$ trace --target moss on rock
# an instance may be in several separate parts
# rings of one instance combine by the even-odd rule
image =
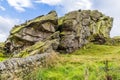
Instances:
[[[89,42],[91,42],[103,44],[105,43],[107,38],[110,38],[110,31],[112,27],[113,18],[110,17],[103,14],[97,10],[92,10],[94,11],[88,10],[78,10],[70,12],[59,18],[58,19],[57,14],[54,10],[50,12],[46,15],[39,16],[20,25],[14,27],[11,31],[11,33],[7,40],[5,44],[7,49],[9,53],[13,53],[15,54],[19,53],[23,50],[26,50],[21,53],[22,54],[27,54],[31,52],[32,50],[32,54],[41,52],[45,52],[49,45],[49,44],[51,45],[54,38],[55,37],[56,39],[56,37],[60,39],[60,44],[58,49],[60,49],[60,51],[64,51],[68,53],[70,53],[82,47]],[[52,35],[57,33],[58,30],[60,35],[60,36]],[[58,42],[59,44],[59,39]],[[47,43],[48,45],[46,45]],[[52,39],[49,39],[50,38]],[[37,50],[38,49],[40,50]]]
[[[18,32],[23,28],[26,26],[15,26],[11,31],[11,32],[9,33],[14,34]]]

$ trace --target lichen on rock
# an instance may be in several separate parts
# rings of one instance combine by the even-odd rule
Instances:
[[[80,10],[78,11],[73,11],[68,13],[62,18],[60,18],[59,22],[61,23],[58,23],[63,25],[60,26],[61,32],[60,34],[61,38],[59,48],[59,50],[64,51],[68,53],[73,52],[73,51],[82,47],[89,42],[96,42],[101,44],[105,43],[105,38],[109,38],[109,34],[112,27],[113,18],[106,16],[100,12],[99,12],[96,10],[91,11],[89,10]],[[62,19],[62,24],[61,22]]]
[[[51,53],[52,51],[56,51],[58,47],[60,38],[59,37],[59,31],[56,32],[50,36],[48,37],[47,38],[47,39],[43,41],[39,41],[34,44],[35,45],[30,46],[25,49],[21,51],[20,52],[20,53],[13,56],[14,57],[24,57],[37,54],[46,53],[44,52]]]
[[[51,12],[44,16],[40,16],[32,20],[30,20],[24,23],[25,24],[18,25],[14,27],[13,28],[11,31],[11,33],[7,40],[5,41],[5,45],[6,53],[9,53],[16,54],[28,47],[34,45],[36,42],[45,40],[48,36],[52,35],[57,29],[58,28],[58,24],[57,19],[58,19],[57,14],[55,11],[51,11]]]
[[[72,52],[82,47],[89,42],[99,43],[102,44],[106,42],[106,38],[109,38],[110,31],[112,27],[113,18],[106,16],[100,12],[96,10],[90,11],[92,10],[77,10],[79,11],[74,11],[70,12],[59,18],[58,17],[56,12],[54,11],[49,12],[47,15],[45,15],[39,16],[20,25],[17,25],[11,30],[10,35],[6,41],[5,42],[5,47],[6,53],[18,54],[19,53],[23,50],[23,52],[27,49],[31,47],[31,46],[35,47],[37,47],[33,45],[39,44],[46,43],[49,45],[49,44],[52,40],[47,39],[52,35],[58,31],[60,32],[59,36],[60,40],[57,40],[59,44],[57,50],[61,52],[71,53]],[[37,52],[35,48],[35,52],[33,49],[33,53],[36,52]],[[44,48],[46,48],[46,45],[43,45]],[[28,53],[30,53],[29,51]]]

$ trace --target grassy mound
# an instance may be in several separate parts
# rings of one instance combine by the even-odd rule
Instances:
[[[70,54],[60,54],[60,61],[56,66],[50,67],[39,69],[32,73],[27,77],[32,78],[34,79],[32,80],[107,80],[119,80],[120,78],[120,74],[119,70],[120,64],[119,66],[120,61],[120,57],[119,59],[120,53],[120,46],[116,46],[100,45],[90,44],[86,46],[83,49],[75,51],[74,53]]]

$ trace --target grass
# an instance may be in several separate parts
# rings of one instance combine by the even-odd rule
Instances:
[[[59,55],[60,59],[60,62],[56,64],[56,66],[44,68],[38,69],[38,70],[34,72],[34,79],[32,80],[110,80],[111,77],[112,79],[113,80],[120,80],[120,62],[120,57],[119,59],[120,53],[120,46],[116,46],[100,45],[90,44],[86,46],[83,49],[75,51],[74,53],[70,54],[61,54]],[[31,73],[29,77],[33,75],[33,73]],[[31,79],[33,78],[32,76]],[[107,79],[108,78],[110,79]]]
[[[59,57],[56,57],[57,55],[52,56],[46,59],[45,67],[38,69],[28,75],[23,79],[28,80],[111,80],[106,78],[112,78],[112,80],[120,80],[120,46],[116,46],[102,45],[92,44],[92,43],[85,46],[81,49],[74,52],[70,54],[59,54]],[[2,61],[8,59],[8,57],[4,56],[3,53],[0,53],[0,61]],[[56,59],[56,58],[60,60],[58,62]],[[38,48],[38,45],[37,47],[34,48]]]
[[[8,57],[3,54],[5,52],[3,51],[4,43],[2,42],[0,42],[0,62],[7,59]]]
[[[0,62],[5,60],[9,58],[8,57],[4,55],[2,54],[4,53],[0,53]]]
[[[24,26],[16,26],[18,27],[14,27],[11,31],[11,34],[14,34],[20,31]]]
[[[100,55],[111,54],[120,52],[119,47],[120,49],[120,46],[115,46],[103,45],[91,44],[93,43],[89,44],[85,46],[80,50],[76,50],[73,54],[84,55],[89,55],[87,54],[94,55],[98,55],[96,56]]]

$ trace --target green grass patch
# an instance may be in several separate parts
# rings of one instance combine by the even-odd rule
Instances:
[[[11,31],[11,34],[14,34],[18,32],[23,28],[25,27],[23,26],[16,26],[18,27],[14,27]]]
[[[104,45],[88,44],[88,45],[81,49],[74,52],[75,53],[69,54],[60,54],[60,62],[55,66],[46,68],[42,68],[38,69],[29,75],[30,78],[28,79],[26,77],[26,80],[28,80],[33,78],[30,76],[34,74],[34,80],[106,80],[106,78],[112,78],[112,80],[119,80],[120,78],[120,63],[120,57],[119,59],[120,53],[120,46],[112,46]]]
[[[120,52],[120,46],[115,46],[103,45],[93,44],[91,43],[85,46],[81,49],[77,50],[71,54],[83,55],[86,54],[86,55],[90,54],[91,55],[103,55],[107,54],[105,55],[109,54],[113,54],[114,52],[114,54]]]
[[[111,63],[110,61],[109,65],[109,69],[111,70],[107,71],[105,69],[106,67],[104,63],[100,62],[95,62],[97,63],[91,63],[93,64],[88,63],[80,64],[73,64],[59,65],[55,66],[57,67],[49,68],[43,68],[38,70],[40,71],[37,71],[36,76],[36,80],[86,80],[84,79],[91,80],[106,80],[106,76],[108,76],[112,77],[113,80],[118,80],[120,79],[119,74],[120,76],[119,69],[120,66],[116,65],[113,65],[117,63]]]
[[[9,58],[8,57],[2,53],[0,53],[0,62],[5,60]]]

